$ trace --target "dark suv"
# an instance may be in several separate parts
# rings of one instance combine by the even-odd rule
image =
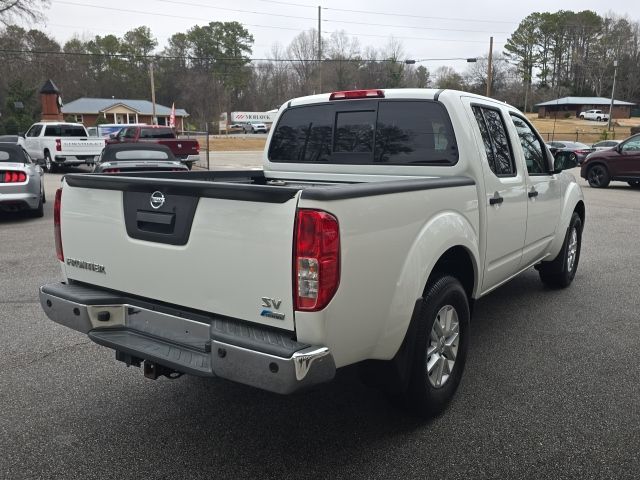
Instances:
[[[585,178],[591,187],[598,188],[606,188],[612,180],[621,181],[626,181],[633,188],[640,189],[640,134],[636,134],[628,138],[615,147],[609,150],[596,151],[588,155],[581,166],[581,177]]]

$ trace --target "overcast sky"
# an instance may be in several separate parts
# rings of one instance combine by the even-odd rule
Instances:
[[[534,11],[543,12],[592,10],[601,15],[612,13],[640,21],[640,2],[631,0],[591,0],[569,1],[564,0],[510,1],[447,0],[440,2],[405,0],[385,1],[381,0],[322,0],[323,35],[340,29],[357,38],[361,46],[383,47],[392,36],[401,41],[407,58],[419,60],[428,59],[420,63],[433,71],[441,65],[449,65],[461,71],[466,67],[464,60],[432,60],[441,59],[475,57],[488,53],[490,36],[494,36],[494,51],[501,51],[507,39],[523,18]],[[196,24],[203,25],[211,21],[240,21],[255,38],[253,57],[266,57],[274,43],[279,43],[285,48],[300,31],[317,27],[318,2],[306,0],[247,0],[237,1],[205,0],[51,0],[50,8],[45,11],[46,23],[35,27],[44,29],[62,43],[75,35],[85,38],[112,33],[120,36],[128,30],[143,25],[148,26],[159,42],[159,51],[173,33],[186,31]]]

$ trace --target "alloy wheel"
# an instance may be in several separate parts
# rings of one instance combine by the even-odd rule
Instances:
[[[450,377],[454,367],[457,355],[460,336],[460,327],[457,310],[451,305],[445,305],[438,312],[434,321],[427,350],[426,360],[427,364],[427,374],[430,384],[435,388],[440,388],[446,384]]]

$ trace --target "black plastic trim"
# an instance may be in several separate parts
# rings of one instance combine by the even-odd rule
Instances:
[[[348,199],[353,198],[393,194],[414,191],[467,186],[472,186],[476,184],[472,178],[463,176],[452,176],[450,177],[442,177],[418,179],[371,182],[348,185],[331,186],[321,187],[312,187],[302,190],[302,199],[327,201]]]
[[[211,324],[211,339],[217,341],[244,348],[250,350],[268,354],[289,359],[295,352],[311,346],[310,344],[300,343],[292,339],[292,332],[284,332],[272,328],[249,324],[232,319],[222,318],[216,318]]]
[[[227,172],[144,172],[106,175],[98,174],[69,174],[64,176],[65,181],[71,186],[75,187],[122,191],[127,192],[141,192],[150,194],[155,191],[160,191],[165,195],[179,195],[197,197],[272,203],[284,203],[293,198],[299,192],[297,188],[267,185],[263,172],[247,171],[231,171]],[[251,188],[243,188],[246,184],[251,184]]]
[[[440,94],[446,89],[439,89],[434,95],[434,101],[439,101],[439,98]]]

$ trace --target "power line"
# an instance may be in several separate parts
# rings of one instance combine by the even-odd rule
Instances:
[[[156,0],[156,1],[170,4],[179,5],[190,6],[220,10],[243,13],[247,13],[261,15],[274,16],[288,18],[298,19],[313,20],[317,19],[313,17],[306,17],[273,13],[248,10],[236,9],[198,3],[194,3],[174,0]]]
[[[112,53],[90,52],[74,52],[19,49],[0,49],[0,53],[42,55],[71,56],[94,57],[102,57],[118,59],[135,60],[143,59],[156,60],[176,60],[199,61],[210,61],[217,62],[230,61],[253,62],[283,62],[296,63],[311,62],[318,63],[318,58],[278,58],[280,59],[266,58],[230,57],[202,57],[183,55],[184,56],[172,55],[140,54]],[[403,60],[381,59],[362,59],[323,59],[321,63],[356,62],[374,62],[381,63],[385,62],[394,63],[407,63]],[[235,65],[241,67],[246,65]]]
[[[94,8],[111,11],[116,11],[126,13],[130,13],[139,14],[147,16],[151,15],[155,16],[171,18],[176,18],[199,21],[203,21],[203,17],[193,17],[170,14],[166,14],[155,12],[151,12],[102,6],[77,3],[64,0],[54,0],[55,3],[75,6]],[[266,28],[282,30],[296,31],[300,31],[300,28],[285,27],[266,25],[252,24],[241,22],[237,22],[243,24],[244,26],[248,26],[260,28]]]
[[[422,30],[429,30],[459,32],[486,33],[503,33],[508,34],[508,32],[497,32],[485,30],[451,29],[450,28],[424,27],[403,25],[381,24],[342,20],[335,20],[327,19],[323,22],[349,24],[379,27],[402,28]],[[183,16],[182,15],[166,14],[155,12],[149,12],[96,5],[84,4],[72,2],[65,0],[54,0],[56,3],[61,4],[122,12],[173,18],[177,18],[202,21],[203,18]],[[298,28],[271,26],[239,22],[246,26],[275,29],[300,31]],[[294,17],[300,19],[316,20],[315,18],[307,17]],[[169,3],[184,3],[174,1],[160,0]],[[250,13],[256,13],[270,15],[267,13],[255,12]]]
[[[514,24],[520,22],[495,20],[473,19],[468,19],[456,17],[427,16],[408,14],[403,14],[388,12],[371,11],[365,10],[343,9],[339,8],[323,7],[326,10],[365,14],[389,16],[424,19],[435,20],[446,20],[467,22],[480,23],[495,23]],[[262,2],[267,0],[258,0]]]

